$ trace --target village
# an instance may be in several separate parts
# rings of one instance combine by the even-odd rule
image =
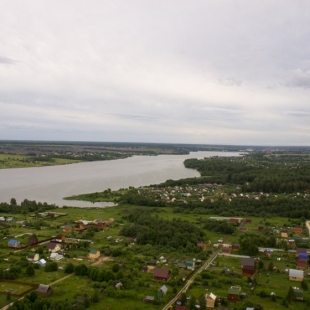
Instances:
[[[102,299],[111,298],[104,295],[112,288],[118,292],[107,296],[131,296],[128,292],[131,291],[126,279],[134,270],[135,276],[132,281],[143,281],[143,286],[139,288],[139,294],[132,296],[132,300],[140,299],[142,310],[146,304],[149,309],[160,309],[167,305],[169,309],[183,310],[190,309],[191,296],[204,296],[204,303],[198,299],[192,302],[197,306],[205,304],[206,308],[229,309],[238,305],[238,309],[247,303],[254,306],[268,299],[272,302],[286,302],[289,290],[292,286],[291,303],[308,301],[310,296],[307,288],[309,281],[309,249],[298,246],[302,244],[309,245],[307,226],[274,226],[264,221],[253,218],[243,218],[211,216],[208,220],[225,222],[236,226],[238,234],[245,235],[252,232],[259,234],[271,233],[276,237],[277,246],[273,248],[259,247],[259,253],[254,257],[240,254],[240,245],[235,236],[215,233],[209,235],[208,240],[197,240],[195,256],[170,252],[147,255],[141,247],[134,236],[130,238],[119,235],[119,230],[125,224],[120,216],[110,208],[105,210],[106,216],[89,218],[91,214],[99,214],[99,210],[82,210],[83,218],[73,220],[71,207],[61,212],[49,211],[26,215],[7,216],[3,214],[0,220],[2,226],[1,257],[2,261],[0,266],[2,273],[1,296],[10,296],[10,300],[17,299],[34,290],[43,298],[60,298],[58,285],[64,285],[68,280],[63,278],[70,274],[74,277],[79,277],[81,283],[91,283],[89,277],[76,274],[75,268],[85,265],[89,273],[96,268],[102,268],[106,271],[115,269],[109,282],[96,282]],[[72,293],[72,302],[78,304],[90,304],[91,295]],[[16,280],[10,280],[10,271],[23,260],[25,268]],[[74,267],[68,275],[66,270],[71,263]],[[178,290],[189,282],[193,281],[185,290]],[[15,288],[21,283],[25,286],[23,291]],[[212,253],[212,263],[205,264]],[[33,266],[35,275],[30,276],[32,268],[28,266]],[[173,304],[169,305],[172,298],[176,298]],[[96,304],[92,303],[91,307],[96,309]],[[38,224],[42,225],[38,231]],[[51,232],[58,232],[54,236]],[[126,257],[131,253],[130,259]]]

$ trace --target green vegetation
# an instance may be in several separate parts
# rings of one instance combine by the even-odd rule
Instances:
[[[309,258],[301,283],[289,280],[288,269],[297,269],[296,248],[310,248],[309,232],[305,224],[309,216],[309,155],[303,151],[296,150],[293,152],[255,152],[240,158],[216,158],[186,161],[186,165],[192,165],[204,175],[200,178],[172,181],[148,187],[133,188],[80,195],[73,198],[94,201],[117,201],[119,205],[109,208],[66,208],[60,209],[53,205],[25,200],[19,206],[13,197],[9,203],[0,203],[0,212],[3,219],[0,223],[0,274],[1,282],[0,307],[14,300],[13,309],[122,309],[124,304],[128,310],[139,309],[159,310],[178,294],[187,281],[210,257],[225,247],[234,255],[247,255],[255,257],[256,272],[250,277],[243,274],[240,257],[219,255],[211,265],[196,275],[188,290],[179,296],[182,304],[190,309],[198,305],[205,310],[204,294],[213,292],[218,298],[216,304],[239,310],[249,307],[256,309],[309,309],[310,299]],[[33,291],[18,302],[12,286],[18,281],[30,284],[50,284],[53,291],[51,295],[41,296]],[[63,259],[53,261],[45,243],[57,236]],[[166,283],[152,278],[156,267],[170,269],[171,279]],[[243,298],[234,302],[227,299],[230,286],[240,286]],[[28,255],[36,253],[47,261],[45,267],[27,260]],[[18,239],[21,245],[17,248],[7,247],[10,239]],[[100,258],[92,259],[87,257],[92,249],[100,251]],[[302,290],[303,300],[296,300],[295,286]],[[166,295],[160,296],[157,291],[165,284],[168,290]],[[142,302],[146,296],[154,296],[154,302]],[[30,238],[37,238],[39,244],[30,244]],[[258,184],[266,186],[263,191]],[[265,249],[273,249],[270,254]],[[196,271],[190,269],[193,264]]]

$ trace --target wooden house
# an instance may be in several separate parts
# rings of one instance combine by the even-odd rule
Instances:
[[[154,270],[153,277],[154,279],[164,281],[169,281],[171,276],[171,273],[169,269],[163,268],[155,268]]]
[[[241,287],[237,286],[231,286],[228,290],[228,294],[227,299],[231,301],[239,301],[240,299],[241,291]]]
[[[289,279],[293,281],[297,281],[299,282],[303,281],[304,277],[304,271],[302,270],[293,269],[289,269]]]
[[[242,274],[245,276],[252,276],[254,275],[256,271],[255,266],[255,262],[254,258],[242,258],[241,262],[242,268]]]
[[[92,259],[96,259],[100,257],[100,251],[96,249],[91,249],[89,253],[88,254],[88,258]]]
[[[216,297],[217,299],[216,295],[215,295],[212,293],[208,294],[205,295],[206,301],[206,307],[209,308],[213,308],[215,307]]]

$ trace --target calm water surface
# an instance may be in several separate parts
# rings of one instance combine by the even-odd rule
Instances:
[[[195,177],[201,175],[195,170],[184,168],[183,161],[188,158],[201,158],[215,156],[238,156],[240,153],[232,152],[193,152],[188,155],[135,156],[130,158],[108,161],[90,162],[57,166],[29,168],[0,169],[0,202],[9,202],[11,198],[15,197],[19,203],[24,199],[35,200],[38,202],[44,202],[53,203],[59,206],[64,206],[91,207],[89,206],[102,207],[110,204],[98,203],[94,204],[80,201],[69,201],[63,200],[63,197],[85,193],[98,192],[110,188],[114,190],[131,186],[135,187],[159,183],[163,182],[169,179],[178,179],[190,177]]]

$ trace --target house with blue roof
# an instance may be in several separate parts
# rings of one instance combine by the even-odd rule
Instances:
[[[11,239],[10,241],[9,239],[8,246],[9,247],[14,248],[18,248],[20,247],[20,243],[19,241],[15,239]]]

